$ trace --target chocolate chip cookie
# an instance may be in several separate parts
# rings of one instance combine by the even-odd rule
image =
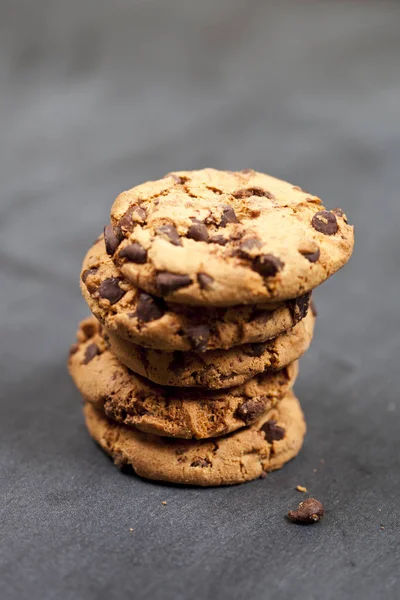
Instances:
[[[81,288],[85,299],[94,315],[112,332],[135,343],[146,347],[169,351],[187,351],[194,350],[198,352],[217,349],[226,349],[242,344],[260,342],[276,337],[294,327],[308,312],[310,301],[310,294],[282,303],[219,308],[182,306],[162,299],[139,290],[130,282],[124,278],[107,253],[110,243],[110,238],[106,239],[102,236],[91,248],[84,259],[81,276]]]
[[[116,200],[111,211],[111,224],[105,228],[105,239],[107,251],[124,276],[149,294],[177,303],[210,306],[231,306],[284,300],[300,296],[313,289],[341,268],[351,256],[354,240],[354,232],[341,209],[326,210],[318,198],[291,184],[251,170],[232,172],[205,169],[173,173],[158,181],[148,182],[121,194]]]
[[[160,350],[148,349],[121,338],[104,328],[104,336],[111,350],[121,362],[137,373],[160,385],[190,387],[206,387],[212,389],[218,389],[241,384],[257,374],[267,370],[276,371],[297,360],[309,347],[313,334],[315,318],[312,311],[289,332],[265,342],[244,345],[225,350],[215,350],[202,353],[190,352],[167,352]]]
[[[290,391],[278,404],[252,425],[223,437],[213,438],[206,440],[180,440],[153,435],[113,422],[87,402],[84,408],[86,424],[90,434],[96,441],[113,459],[117,466],[131,465],[138,475],[150,479],[190,485],[204,486],[225,485],[241,483],[263,476],[266,472],[281,468],[284,464],[297,455],[301,448],[306,430],[304,417],[297,399]]]
[[[159,435],[183,438],[207,438],[226,434],[254,422],[275,405],[291,388],[299,370],[296,362],[278,372],[261,374],[242,385],[219,392],[186,388],[171,388],[158,386],[137,375],[121,364],[117,359],[106,347],[100,332],[100,326],[93,318],[81,322],[77,337],[78,344],[74,345],[69,360],[69,369],[74,382],[86,401],[116,422],[134,426],[143,431]]]

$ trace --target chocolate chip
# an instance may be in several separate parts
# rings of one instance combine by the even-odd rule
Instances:
[[[187,237],[196,241],[201,241],[208,242],[209,238],[208,230],[204,223],[201,222],[196,219],[193,219],[193,224],[189,228],[187,232]]]
[[[312,219],[312,225],[317,231],[322,233],[326,235],[334,235],[338,230],[338,226],[336,216],[332,212],[324,211],[320,211],[315,214]]]
[[[86,349],[84,357],[83,364],[87,364],[96,356],[101,354],[100,350],[97,345],[93,343],[89,345]]]
[[[294,325],[300,321],[307,315],[309,308],[310,303],[311,293],[307,293],[303,295],[287,302],[288,307],[291,313],[293,324]]]
[[[144,264],[147,259],[147,250],[140,244],[135,242],[123,248],[119,253],[119,258],[125,258],[129,261],[138,264]]]
[[[340,208],[333,208],[331,212],[340,217],[343,218],[343,219],[347,225],[348,221],[346,215],[342,209]]]
[[[314,252],[306,252],[302,250],[299,250],[300,254],[306,258],[309,262],[314,263],[318,261],[320,257],[320,250],[318,247],[317,250]]]
[[[98,289],[98,292],[101,298],[107,299],[112,305],[119,301],[126,293],[124,290],[119,287],[119,282],[122,281],[122,278],[116,278],[115,277],[104,279]]]
[[[92,269],[87,269],[84,271],[83,272],[81,276],[81,279],[85,284],[88,277],[96,274],[98,270],[98,268],[90,268]]]
[[[254,260],[252,264],[252,269],[254,270],[264,277],[270,277],[275,276],[277,272],[281,271],[285,264],[278,258],[270,254],[263,255],[257,256]]]
[[[119,228],[125,233],[130,232],[133,227],[133,223],[137,223],[141,224],[145,223],[147,215],[145,209],[137,205],[132,205],[126,212],[120,220],[118,224]]]
[[[74,344],[70,347],[69,354],[71,356],[75,354],[76,354],[79,349],[79,345],[78,344]]]
[[[205,458],[202,458],[198,457],[200,458],[195,458],[195,459],[191,464],[190,466],[193,467],[199,467],[204,468],[211,467],[212,465],[211,461],[209,459]]]
[[[209,241],[213,243],[220,244],[218,245],[225,246],[228,242],[229,240],[225,238],[221,235],[214,235]]]
[[[229,223],[239,223],[239,221],[236,215],[234,209],[230,206],[225,204],[222,208],[222,214],[220,222],[220,227],[225,227]]]
[[[198,273],[197,276],[197,280],[201,289],[206,289],[210,288],[214,280],[211,276],[205,273]]]
[[[157,299],[150,295],[142,292],[139,298],[135,315],[141,321],[145,323],[155,320],[160,319],[164,315],[165,311],[165,304],[162,299]]]
[[[273,199],[276,197],[271,193],[258,187],[254,187],[248,188],[238,190],[232,194],[237,199],[241,199],[248,198],[254,196],[262,197],[266,197],[269,199]]]
[[[176,228],[171,224],[167,224],[162,226],[157,229],[157,233],[158,233],[166,237],[173,245],[180,246],[182,245],[181,239]]]
[[[265,432],[265,439],[270,443],[283,439],[285,436],[285,429],[277,425],[276,420],[269,420],[261,427],[261,431]]]
[[[344,213],[344,211],[340,208],[335,208],[330,212],[332,212],[336,215],[340,217],[343,217]]]
[[[248,258],[250,253],[254,249],[258,249],[262,246],[262,242],[257,238],[248,238],[240,243],[239,247],[233,254],[242,258]]]
[[[252,422],[261,416],[265,412],[266,406],[265,401],[261,398],[251,398],[240,405],[235,412],[235,416],[243,421],[247,424]]]
[[[260,357],[265,351],[268,346],[268,342],[259,342],[261,343],[256,343],[248,344],[246,347],[245,353],[247,356],[256,357]]]
[[[313,524],[321,520],[324,514],[324,509],[323,505],[319,501],[314,498],[308,498],[308,499],[300,503],[297,510],[293,510],[288,512],[288,516],[290,520],[297,523],[306,524]]]
[[[241,170],[238,172],[245,174],[253,174],[255,171],[254,170],[249,168],[246,168]]]
[[[191,343],[192,349],[198,352],[202,352],[206,350],[208,341],[210,336],[210,330],[207,324],[203,324],[189,326],[186,330],[187,336]]]
[[[155,280],[156,288],[158,293],[163,296],[168,294],[183,287],[189,286],[192,282],[191,278],[187,275],[178,274],[167,272],[161,272],[156,275]]]
[[[122,240],[122,234],[121,230],[117,227],[113,227],[112,225],[106,225],[104,229],[104,238],[106,250],[107,254],[111,256],[114,254]]]
[[[240,245],[241,250],[246,251],[251,250],[255,248],[259,248],[262,246],[262,242],[257,238],[248,238],[244,240],[243,240]]]

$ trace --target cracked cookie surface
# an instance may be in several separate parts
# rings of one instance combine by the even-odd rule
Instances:
[[[312,311],[291,330],[267,342],[242,345],[226,350],[215,350],[201,353],[191,352],[169,352],[141,347],[117,336],[104,328],[104,336],[111,350],[121,362],[135,372],[160,385],[192,387],[206,387],[212,389],[219,389],[241,384],[257,374],[267,370],[276,371],[297,360],[310,346],[313,334],[315,318]]]
[[[258,419],[281,399],[293,385],[298,372],[297,362],[278,372],[261,374],[242,385],[218,392],[210,392],[206,390],[161,387],[132,372],[118,361],[116,357],[106,348],[100,332],[100,325],[91,318],[82,322],[77,334],[78,344],[74,345],[69,360],[69,371],[84,399],[113,420],[153,434],[182,438],[205,438],[223,435],[252,423]]]
[[[137,475],[150,479],[197,486],[216,486],[242,483],[263,476],[266,472],[281,468],[287,462],[296,456],[301,448],[306,430],[304,418],[299,402],[292,392],[289,392],[277,405],[252,425],[223,437],[206,440],[178,440],[144,433],[135,428],[117,424],[106,417],[89,403],[85,404],[84,411],[87,427],[91,436],[113,459],[115,464],[120,467],[128,465],[132,466]]]
[[[112,332],[139,345],[162,350],[179,351],[225,349],[244,344],[265,341],[287,331],[296,325],[308,312],[310,301],[310,294],[282,303],[258,305],[247,305],[227,308],[182,306],[146,293],[124,278],[107,253],[103,235],[88,251],[83,263],[81,277],[81,289],[84,297],[93,314]]]
[[[250,170],[233,172],[204,169],[199,171],[184,171],[171,174],[160,180],[145,183],[119,195],[111,209],[111,223],[105,230],[107,251],[126,278],[148,293],[178,303],[210,306],[228,306],[286,300],[303,295],[327,279],[347,262],[353,250],[354,232],[341,209],[326,210],[318,198],[287,182]]]

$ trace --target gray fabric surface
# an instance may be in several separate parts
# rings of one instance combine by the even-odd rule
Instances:
[[[3,0],[0,4],[0,265],[1,269],[0,534],[0,576],[2,600],[137,599],[279,599],[398,598],[400,594],[400,434],[399,370],[400,238],[400,4],[396,2],[321,2],[244,0],[113,0]],[[120,474],[84,433],[79,397],[66,372],[66,355],[79,319],[88,314],[77,285],[81,256],[107,220],[109,207],[119,191],[172,170],[205,166],[235,169],[250,166],[286,178],[322,197],[329,206],[343,206],[356,227],[356,250],[350,265],[316,292],[320,315],[313,347],[303,362],[297,389],[310,425],[305,447],[298,459],[266,479],[233,488],[201,490],[161,485]],[[326,505],[325,521],[309,529],[289,524],[283,515],[303,498],[293,488],[302,484]]]

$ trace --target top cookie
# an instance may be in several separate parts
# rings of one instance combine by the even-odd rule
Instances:
[[[342,209],[326,210],[319,199],[288,183],[251,170],[233,172],[204,169],[199,171],[188,171],[171,174],[160,180],[143,184],[121,194],[115,201],[111,211],[111,224],[105,230],[107,251],[126,278],[147,292],[177,303],[200,305],[227,306],[284,300],[302,295],[320,284],[344,265],[351,255],[354,241],[353,227],[349,226]]]

